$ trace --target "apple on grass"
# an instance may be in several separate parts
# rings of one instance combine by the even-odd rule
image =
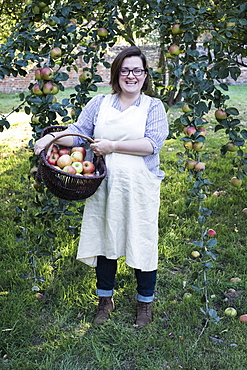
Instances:
[[[67,166],[63,167],[63,171],[67,173],[72,175],[76,175],[76,169],[71,165],[65,165]]]
[[[89,161],[84,161],[83,164],[83,172],[84,174],[88,173],[92,174],[95,170],[95,167],[93,163]]]
[[[240,187],[242,184],[242,180],[236,177],[232,177],[231,181],[230,179],[230,184],[236,187]]]
[[[59,149],[57,145],[55,144],[53,144],[52,147],[51,152],[55,153],[59,153]]]
[[[58,158],[59,160],[59,154],[56,152],[52,152],[47,160],[49,164],[54,165],[58,164],[57,163]]]
[[[72,147],[71,152],[71,153],[76,152],[81,152],[83,156],[83,160],[86,156],[86,149],[83,147]]]
[[[200,256],[200,252],[195,250],[196,251],[192,251],[191,254],[192,257],[197,258]]]
[[[71,158],[73,162],[82,162],[83,160],[83,153],[80,151],[75,151],[71,153]]]
[[[237,313],[236,309],[232,307],[229,307],[225,309],[224,314],[229,317],[234,317],[238,314]]]
[[[244,314],[240,316],[239,319],[240,322],[247,322],[247,314]]]
[[[40,76],[41,74],[41,79],[44,80],[50,80],[52,79],[54,74],[52,69],[49,67],[44,67],[41,69]]]
[[[63,148],[59,149],[59,155],[61,156],[66,154],[70,154],[70,152],[68,148]]]
[[[208,229],[207,234],[208,236],[213,238],[214,237],[218,234],[212,229]]]
[[[66,166],[70,166],[72,164],[72,160],[69,154],[64,154],[60,156],[57,161],[57,165],[61,168],[64,168]]]
[[[76,173],[82,173],[83,171],[83,163],[81,162],[73,162],[72,165],[76,170]]]

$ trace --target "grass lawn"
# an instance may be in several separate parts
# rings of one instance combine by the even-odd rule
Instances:
[[[115,292],[116,311],[105,325],[97,327],[92,324],[97,305],[94,270],[75,260],[77,248],[83,202],[68,203],[51,196],[46,190],[38,192],[33,186],[35,181],[31,175],[29,159],[32,154],[27,145],[30,133],[25,124],[16,122],[0,142],[0,211],[1,217],[0,240],[0,369],[16,370],[66,370],[103,369],[140,370],[144,369],[197,370],[243,370],[247,369],[246,344],[247,323],[239,323],[238,316],[247,313],[247,258],[246,249],[247,241],[246,214],[241,211],[247,206],[246,178],[240,188],[232,187],[229,183],[234,153],[228,153],[224,158],[220,154],[220,146],[229,140],[223,132],[214,133],[215,118],[210,114],[207,137],[205,176],[213,183],[208,188],[203,206],[213,212],[207,217],[205,227],[217,231],[216,259],[207,258],[213,265],[207,269],[206,279],[208,306],[215,311],[220,319],[217,324],[210,321],[205,328],[205,290],[199,289],[205,282],[202,265],[206,261],[201,258],[192,258],[191,253],[195,248],[193,241],[200,239],[201,228],[198,223],[198,204],[188,204],[189,192],[193,184],[187,172],[179,172],[177,168],[177,152],[184,152],[180,139],[167,141],[161,152],[161,166],[166,173],[161,190],[161,202],[159,222],[159,267],[155,298],[153,306],[154,320],[147,328],[139,329],[134,326],[136,305],[135,298],[135,283],[133,270],[125,265],[124,259],[119,260]],[[229,106],[237,107],[246,125],[246,86],[232,86],[230,90]],[[12,96],[0,96],[0,112],[13,105]],[[227,307],[234,307],[237,311],[237,317],[225,317],[224,311]],[[168,114],[170,122],[179,112],[171,110]],[[212,196],[216,190],[221,191],[219,197]]]

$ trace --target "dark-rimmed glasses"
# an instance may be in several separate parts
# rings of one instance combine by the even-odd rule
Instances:
[[[124,68],[119,70],[121,76],[128,76],[131,71],[133,75],[139,77],[137,76],[141,76],[145,71],[144,69],[136,68],[135,68],[131,70],[131,69]]]

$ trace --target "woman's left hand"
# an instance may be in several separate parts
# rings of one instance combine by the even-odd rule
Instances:
[[[95,139],[94,144],[93,142],[90,146],[96,155],[98,156],[103,155],[101,156],[109,154],[113,152],[113,144],[114,142],[107,139]]]

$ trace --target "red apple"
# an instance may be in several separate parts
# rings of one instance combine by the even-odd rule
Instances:
[[[79,82],[81,83],[87,80],[91,80],[92,76],[92,73],[89,71],[86,71],[82,72],[79,76]]]
[[[82,162],[83,160],[83,156],[82,152],[78,151],[74,151],[71,155],[71,158],[73,162]]]
[[[200,172],[200,171],[204,171],[205,169],[205,163],[201,162],[198,162],[194,167],[195,171]]]
[[[179,46],[175,45],[171,45],[169,48],[169,50],[168,50],[171,55],[176,55],[176,56],[180,54],[181,51],[180,50]]]
[[[93,173],[95,171],[95,167],[93,163],[89,161],[84,161],[83,164],[83,172],[84,174],[89,173]]]
[[[188,126],[184,128],[184,132],[186,135],[186,136],[190,137],[192,135],[196,132],[196,128],[192,126]]]
[[[62,55],[62,51],[59,47],[55,47],[51,50],[50,55],[53,60],[55,60],[61,57]]]
[[[41,70],[38,68],[35,72],[35,79],[37,80],[41,80]]]
[[[231,181],[230,179],[230,184],[236,187],[240,187],[242,184],[242,180],[236,177],[232,177]]]
[[[72,164],[72,160],[69,154],[64,154],[60,156],[57,161],[57,165],[61,168],[64,168],[66,166],[70,166]]]
[[[193,145],[193,149],[198,152],[203,151],[205,148],[205,144],[202,142],[194,142]]]
[[[50,94],[54,95],[58,93],[59,89],[57,85],[50,82],[46,82],[43,87],[43,93],[46,95]]]
[[[49,67],[43,67],[41,70],[41,79],[46,80],[50,80],[52,79],[54,74],[52,69]]]
[[[57,163],[58,157],[59,159],[59,154],[56,152],[52,152],[47,160],[49,164],[54,165],[58,164]]]
[[[215,118],[219,121],[220,121],[227,118],[227,114],[224,110],[220,109],[219,109],[215,111]]]
[[[76,170],[77,173],[82,173],[83,171],[83,163],[81,162],[73,162],[72,165]]]
[[[43,94],[43,92],[40,87],[39,84],[33,84],[35,85],[31,88],[33,89],[31,90],[34,95],[38,96],[42,96]]]
[[[188,150],[193,148],[193,144],[192,141],[184,141],[184,144],[183,144],[186,150],[187,149]]]
[[[216,237],[217,233],[212,229],[208,229],[207,234],[209,237]]]
[[[39,299],[43,299],[44,297],[45,296],[41,293],[40,292],[36,293],[36,298]]]
[[[172,33],[172,34],[177,35],[177,34],[181,34],[182,32],[180,28],[180,25],[178,24],[174,24],[171,29]]]
[[[109,34],[108,33],[107,29],[102,27],[103,28],[99,28],[97,32],[99,37],[105,37]]]
[[[68,148],[61,148],[63,149],[59,149],[59,155],[61,156],[67,154],[71,153],[70,152]]]
[[[57,145],[55,144],[53,144],[52,147],[51,152],[55,153],[59,153],[59,149]]]
[[[239,319],[240,322],[247,322],[247,314],[244,314],[240,316]]]
[[[63,171],[72,175],[76,175],[76,169],[71,165],[65,165],[67,166],[63,167]]]
[[[199,135],[206,136],[206,134],[207,132],[205,128],[201,127],[202,128],[198,128],[198,132],[201,134]]]
[[[74,147],[71,149],[71,153],[78,151],[82,153],[83,155],[83,160],[85,158],[86,154],[86,149],[83,147]]]

